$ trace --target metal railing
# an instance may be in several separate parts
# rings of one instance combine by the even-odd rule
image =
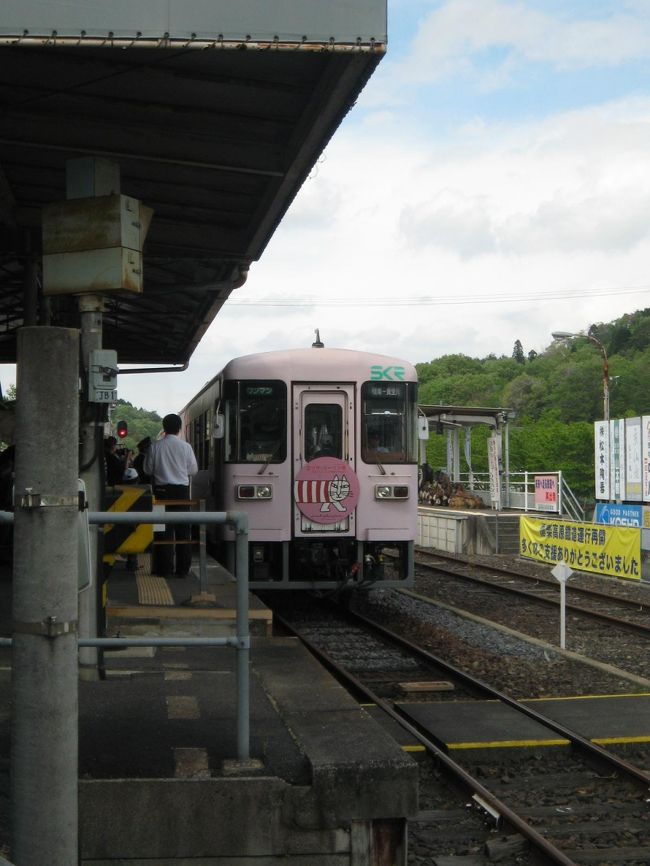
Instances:
[[[585,521],[585,511],[571,489],[561,471],[539,471],[510,472],[507,479],[503,478],[502,507],[531,512],[554,513],[581,522]],[[490,503],[490,477],[488,472],[460,473],[460,482],[470,491],[480,496],[485,500],[488,507]],[[557,478],[557,500],[546,505],[535,502],[535,476],[553,476]]]
[[[242,512],[164,512],[109,512],[88,512],[88,522],[93,525],[122,524],[232,524],[236,534],[236,560],[235,575],[237,584],[236,611],[236,633],[233,637],[159,638],[137,638],[133,637],[115,638],[80,638],[77,642],[78,647],[94,647],[108,649],[117,649],[131,646],[146,647],[185,646],[229,646],[237,649],[237,741],[238,761],[245,762],[250,759],[250,689],[249,676],[250,642],[248,604],[248,523],[246,514]],[[0,512],[0,522],[13,523],[13,512]],[[12,646],[12,638],[0,638],[0,646]],[[57,623],[49,623],[53,628]]]

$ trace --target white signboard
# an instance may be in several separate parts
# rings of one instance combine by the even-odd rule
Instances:
[[[625,490],[623,499],[627,501],[642,501],[642,457],[641,434],[641,418],[625,418]]]
[[[610,500],[610,458],[609,435],[609,424],[605,421],[597,421],[594,425],[595,459],[595,498],[601,500]]]
[[[650,416],[643,416],[641,420],[642,462],[642,498],[644,502],[650,502]]]
[[[490,495],[492,504],[498,507],[500,503],[501,492],[500,485],[499,459],[500,453],[500,436],[496,435],[492,435],[487,441],[488,459],[490,482]]]
[[[625,421],[620,419],[610,421],[610,453],[611,463],[610,488],[611,498],[621,501],[625,490]]]

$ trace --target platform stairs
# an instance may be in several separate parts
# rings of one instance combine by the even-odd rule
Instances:
[[[520,515],[502,512],[488,516],[476,524],[476,531],[483,537],[481,547],[498,554],[518,555],[519,549],[519,525]]]

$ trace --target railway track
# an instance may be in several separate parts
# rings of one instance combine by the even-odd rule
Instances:
[[[380,708],[393,722],[398,721],[428,752],[436,769],[422,774],[421,812],[412,824],[412,864],[470,862],[459,858],[491,856],[503,863],[614,864],[636,866],[650,862],[650,812],[648,808],[649,777],[644,772],[474,677],[365,617],[323,606],[312,599],[297,606],[285,598],[275,612],[276,619],[296,633],[355,694]],[[437,692],[434,700],[498,700],[549,728],[549,735],[568,741],[571,745],[505,758],[501,754],[498,764],[483,759],[452,761],[435,741],[435,735],[415,722],[399,698],[400,682],[417,678],[447,679],[453,686],[453,692]],[[445,800],[451,785],[461,785],[466,797],[462,802]],[[447,777],[445,794],[440,794],[441,774]],[[493,822],[491,831],[485,826],[489,816]],[[467,810],[467,796],[475,808]],[[491,844],[499,853],[489,853]],[[474,820],[471,829],[464,822]]]
[[[512,574],[508,571],[480,566],[478,575],[474,564],[454,560],[451,564],[440,562],[439,557],[417,556],[415,590],[419,596],[432,602],[445,604],[556,645],[560,638],[559,586],[556,582]],[[650,690],[650,611],[638,600],[617,598],[604,593],[590,590],[580,596],[580,604],[569,601],[567,605],[566,648],[605,664],[631,672],[639,684]],[[619,604],[617,617],[602,609]],[[521,578],[520,585],[512,585]]]
[[[535,599],[552,606],[559,606],[559,583],[550,576],[546,577],[539,572],[534,574],[477,563],[472,563],[440,554],[418,551],[416,555],[416,565],[439,574],[452,574],[465,581],[499,590],[505,593],[527,599]],[[576,585],[569,580],[567,587],[567,609],[650,636],[650,591],[646,598],[634,598]]]

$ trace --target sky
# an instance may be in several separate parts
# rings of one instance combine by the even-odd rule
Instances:
[[[545,350],[554,330],[579,331],[650,305],[650,0],[388,0],[388,51],[354,107],[315,166],[259,261],[252,265],[245,287],[234,291],[204,337],[185,372],[119,378],[119,396],[137,406],[164,414],[181,409],[231,358],[260,351],[310,346],[317,327],[326,346],[378,351],[417,363],[460,352],[473,357],[510,355],[518,339],[526,352]]]

